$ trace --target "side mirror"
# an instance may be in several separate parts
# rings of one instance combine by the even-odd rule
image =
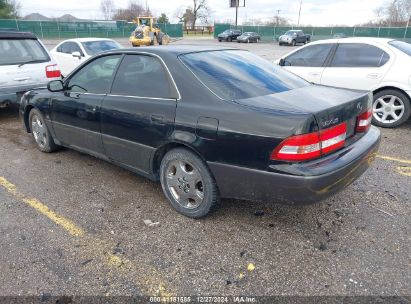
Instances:
[[[51,92],[59,92],[64,90],[64,85],[62,81],[60,80],[52,80],[54,81],[50,81],[47,85],[47,89]]]
[[[279,66],[284,66],[285,64],[285,59],[283,58],[281,58],[279,62]]]
[[[74,57],[79,59],[80,61],[81,57],[82,57],[80,52],[76,51],[74,53],[73,51],[71,55]]]

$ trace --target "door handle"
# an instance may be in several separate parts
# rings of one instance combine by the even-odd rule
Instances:
[[[69,93],[70,98],[79,99],[80,95],[79,93],[71,93],[73,92]]]
[[[377,79],[381,77],[381,74],[375,73],[371,73],[367,75],[367,78],[373,79]]]
[[[14,81],[25,81],[30,79],[30,77],[24,77],[20,78],[14,78]]]
[[[318,76],[321,74],[317,72],[311,72],[307,74],[310,76]]]
[[[161,115],[151,115],[151,117],[150,118],[153,123],[164,123],[165,117]]]

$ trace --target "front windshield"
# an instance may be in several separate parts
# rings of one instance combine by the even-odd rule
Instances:
[[[104,51],[121,48],[121,47],[117,42],[110,40],[97,40],[99,41],[94,41],[82,42],[82,44],[87,53],[87,54],[91,55],[91,56]]]
[[[187,54],[180,56],[180,60],[212,91],[218,96],[223,99],[229,100],[242,99],[282,92],[310,85],[306,81],[288,72],[268,61],[247,51],[235,50],[230,50],[226,51],[212,51],[193,53]]]
[[[252,34],[247,32],[242,34],[245,36],[250,36]]]
[[[296,33],[295,31],[288,31],[284,34],[287,35],[291,36]]]
[[[401,41],[396,40],[394,41],[389,42],[389,44],[398,49],[404,53],[410,56],[411,56],[411,44]]]

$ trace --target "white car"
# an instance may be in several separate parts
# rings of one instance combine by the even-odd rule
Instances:
[[[79,38],[73,39],[66,40],[60,43],[54,48],[49,52],[55,61],[56,60],[61,70],[63,76],[66,76],[78,66],[84,62],[91,57],[98,53],[109,50],[122,48],[120,44],[115,41],[110,39],[100,38]]]
[[[374,124],[383,127],[395,127],[403,123],[410,117],[411,109],[411,44],[396,40],[381,38],[355,38],[335,39],[316,41],[295,50],[282,57],[276,63],[293,73],[313,83],[329,86],[371,91],[374,95],[373,106],[373,116],[372,120]]]
[[[56,63],[51,58],[45,47],[35,35],[27,32],[7,31],[0,31],[0,107],[4,107],[12,103],[19,103],[22,95],[29,90],[41,87],[45,87],[49,81],[60,79],[60,71]]]

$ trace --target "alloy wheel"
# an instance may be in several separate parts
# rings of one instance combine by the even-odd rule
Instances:
[[[43,148],[46,147],[47,143],[47,131],[46,127],[43,122],[38,115],[34,115],[32,118],[31,127],[32,132],[35,140],[39,147]]]
[[[196,168],[189,162],[180,160],[174,160],[168,164],[166,171],[166,186],[178,204],[187,209],[194,209],[200,206],[204,198],[204,185],[203,180],[198,169]]]
[[[386,95],[381,97],[374,101],[373,108],[373,115],[374,119],[384,124],[389,124],[394,123],[400,119],[401,119],[405,112],[405,108],[403,100],[396,96],[392,95]]]

